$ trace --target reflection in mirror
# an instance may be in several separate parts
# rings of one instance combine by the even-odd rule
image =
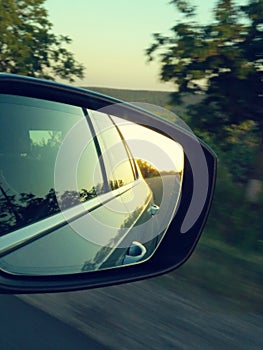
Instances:
[[[176,142],[147,128],[101,113],[59,103],[17,96],[0,95],[0,241],[0,269],[13,274],[30,275],[56,275],[83,272],[111,268],[144,261],[151,257],[161,240],[176,210],[180,195],[184,165],[184,153],[182,147]]]
[[[94,144],[89,143],[78,159],[78,165],[80,177],[78,186],[73,187],[68,184],[62,187],[54,189],[54,170],[58,152],[71,130],[82,128],[83,132],[77,136],[86,140],[89,135],[89,129],[86,125],[86,121],[81,109],[52,102],[39,100],[18,96],[0,95],[1,118],[0,139],[0,228],[1,236],[44,219],[57,213],[62,209],[68,208],[93,198],[103,191],[103,180],[99,173],[94,182],[94,173],[86,164],[91,163],[94,168],[97,161],[97,154]],[[61,164],[62,171],[69,171],[64,164]],[[70,151],[73,152],[73,146]]]
[[[152,190],[154,196],[155,204],[160,205],[164,194],[164,185],[170,190],[165,192],[169,193],[173,187],[175,193],[174,198],[176,199],[175,204],[180,194],[184,165],[184,153],[181,145],[173,140],[161,134],[142,126],[114,117],[114,120],[119,127],[139,167],[141,174]]]

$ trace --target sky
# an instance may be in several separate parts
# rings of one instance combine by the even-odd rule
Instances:
[[[57,34],[67,35],[74,41],[66,48],[74,53],[75,58],[85,66],[85,79],[76,81],[74,85],[89,87],[103,87],[144,90],[172,91],[174,86],[170,83],[161,83],[159,77],[160,65],[157,61],[148,64],[145,50],[153,43],[152,33],[168,34],[171,27],[175,25],[178,14],[174,6],[169,4],[169,0],[74,0],[67,1],[63,0],[46,0],[45,6],[48,11],[49,19],[53,25],[53,31]],[[198,5],[199,13],[199,21],[205,22],[210,19],[215,0],[192,0]]]

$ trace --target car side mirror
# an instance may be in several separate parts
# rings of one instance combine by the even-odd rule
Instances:
[[[216,158],[213,152],[191,132],[137,106],[125,103],[93,92],[48,81],[8,74],[0,74],[0,125],[0,292],[10,293],[47,292],[85,289],[127,282],[155,276],[178,267],[187,260],[194,250],[208,215],[214,189],[216,172]]]

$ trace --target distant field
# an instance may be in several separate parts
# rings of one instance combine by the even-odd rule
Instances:
[[[195,104],[200,102],[202,98],[200,95],[188,95],[183,98],[183,105],[175,105],[171,103],[171,92],[158,91],[140,90],[112,89],[114,88],[89,87],[84,87],[90,90],[110,96],[127,102],[140,102],[147,103],[158,106],[168,109],[172,111],[179,116],[182,116],[186,114],[186,110],[187,106],[191,104]]]

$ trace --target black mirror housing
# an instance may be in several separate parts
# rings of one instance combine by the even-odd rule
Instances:
[[[114,267],[85,272],[45,275],[31,275],[11,273],[0,267],[0,293],[33,293],[48,292],[71,291],[105,286],[135,281],[164,274],[182,265],[191,255],[199,239],[208,216],[213,196],[216,178],[216,157],[213,151],[203,142],[192,133],[171,122],[138,107],[106,96],[83,89],[48,81],[9,74],[0,74],[0,94],[33,98],[61,103],[95,111],[102,111],[108,115],[112,115],[148,128],[177,142],[181,145],[184,152],[184,169],[180,197],[175,211],[167,224],[166,231],[153,254],[145,261]],[[1,250],[1,236],[0,238],[0,252]]]

